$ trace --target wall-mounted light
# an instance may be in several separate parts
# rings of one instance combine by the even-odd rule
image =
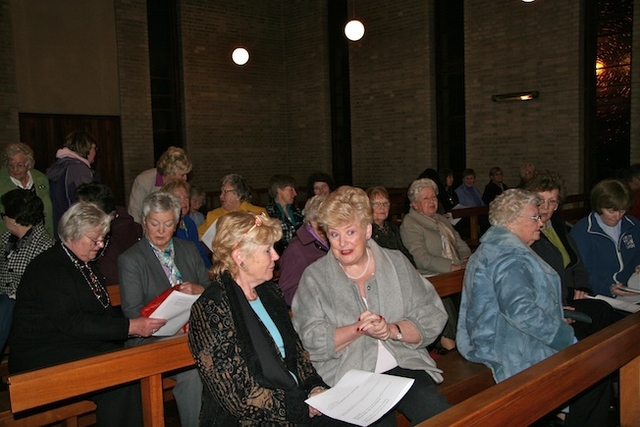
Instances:
[[[502,94],[492,95],[492,99],[494,102],[517,101],[527,101],[539,98],[539,91],[525,91],[527,92],[510,93],[506,94]]]
[[[527,3],[531,3],[535,1],[536,0],[522,0],[522,2]]]
[[[239,66],[243,66],[244,65],[248,62],[249,58],[249,52],[243,47],[237,47],[232,53],[232,59],[235,64]]]

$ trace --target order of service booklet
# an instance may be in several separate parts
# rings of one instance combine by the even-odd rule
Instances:
[[[404,396],[413,384],[414,379],[350,369],[335,386],[306,400],[306,403],[320,411],[325,415],[338,420],[361,426],[367,426],[377,421],[397,404],[400,399]]]
[[[155,332],[152,336],[174,336],[189,320],[191,306],[198,299],[199,295],[192,295],[173,290],[167,297],[148,317],[160,319],[167,319],[167,323]]]

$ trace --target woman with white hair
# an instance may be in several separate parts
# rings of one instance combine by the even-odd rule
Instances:
[[[148,336],[165,324],[165,320],[136,316],[130,319],[125,318],[120,311],[112,306],[102,275],[92,262],[105,244],[105,236],[109,230],[111,217],[94,204],[86,202],[80,202],[71,206],[60,219],[59,230],[60,242],[35,258],[26,269],[18,288],[12,328],[9,368],[12,373],[36,369],[119,349],[128,336]],[[98,393],[88,397],[97,404],[97,424],[101,426],[129,426],[142,425],[140,390],[136,384]]]
[[[49,187],[49,182],[46,176],[41,172],[33,168],[35,165],[34,152],[30,146],[22,142],[17,142],[4,145],[3,156],[3,162],[5,167],[0,169],[0,195],[4,194],[16,188],[20,188],[32,191],[41,199],[44,207],[44,227],[48,234],[52,237],[54,236],[53,211]],[[8,230],[3,222],[0,221],[0,235]],[[3,205],[0,202],[0,211],[4,211]]]
[[[183,209],[179,200],[174,194],[160,191],[151,194],[144,199],[142,206],[142,219],[144,238],[119,256],[118,261],[122,307],[125,316],[130,318],[137,317],[142,309],[161,293],[174,286],[181,292],[192,295],[200,295],[211,282],[209,278],[202,258],[196,246],[193,242],[173,237]],[[173,391],[180,417],[182,426],[197,426],[200,412],[202,384],[195,368],[171,376],[178,381]],[[143,339],[129,340],[128,345],[143,344]]]

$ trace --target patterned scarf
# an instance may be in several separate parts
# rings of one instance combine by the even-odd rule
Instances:
[[[456,247],[456,239],[453,233],[446,225],[440,216],[436,215],[433,219],[434,219],[439,231],[442,240],[443,252],[443,256],[451,260],[455,263],[459,263],[459,254]]]
[[[174,249],[173,240],[170,240],[169,244],[164,251],[158,248],[150,242],[149,243],[156,257],[159,261],[172,287],[177,284],[182,283],[182,279],[181,274],[174,262],[174,258],[175,254]]]

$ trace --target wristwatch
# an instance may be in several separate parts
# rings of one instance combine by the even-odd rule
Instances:
[[[403,337],[402,332],[398,324],[395,324],[397,329],[398,329],[398,333],[396,335],[395,340],[397,341],[401,341]]]

